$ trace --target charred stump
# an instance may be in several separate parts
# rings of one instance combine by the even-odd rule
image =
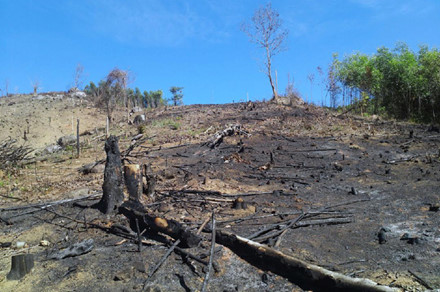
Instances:
[[[130,164],[124,166],[124,178],[127,189],[129,195],[129,199],[134,201],[139,202],[142,194],[142,179],[141,175],[140,166],[137,164]]]
[[[102,212],[106,214],[113,212],[120,206],[124,199],[123,188],[122,166],[118,144],[118,138],[112,135],[106,141],[105,146],[105,150],[107,155],[105,168],[104,172],[103,195],[100,201],[94,206]]]
[[[153,173],[151,167],[151,165],[147,164],[143,166],[143,180],[142,178],[143,186],[143,193],[148,197],[154,199],[156,182],[156,177]]]
[[[8,281],[9,280],[18,280],[20,279],[30,272],[34,265],[34,259],[33,254],[19,254],[21,255],[16,255],[12,256],[11,263],[11,269],[7,276]]]

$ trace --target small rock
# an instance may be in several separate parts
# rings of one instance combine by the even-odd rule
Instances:
[[[144,263],[140,261],[135,261],[133,264],[134,269],[135,269],[140,272],[142,273],[146,273],[146,267]]]
[[[43,154],[52,154],[61,150],[63,148],[59,145],[55,144],[47,146],[43,151]]]
[[[429,210],[430,211],[435,212],[439,211],[440,207],[440,205],[434,204],[436,205],[430,205]]]
[[[136,125],[140,124],[146,121],[146,118],[144,114],[140,114],[142,115],[138,115],[134,118],[133,123]]]
[[[47,240],[41,240],[39,244],[41,246],[46,247],[50,245],[50,242]]]
[[[12,242],[0,242],[0,248],[7,248],[12,246]]]
[[[343,168],[340,164],[336,163],[333,164],[335,165],[333,165],[336,170],[338,171],[342,171],[343,169]]]
[[[56,252],[50,256],[49,257],[50,259],[54,259],[58,260],[63,259],[67,257],[72,257],[77,256],[88,253],[89,252],[94,248],[94,240],[92,239],[88,239],[81,242],[75,243],[69,247],[63,250]]]
[[[126,281],[130,279],[133,275],[133,270],[132,268],[128,268],[128,269],[123,270],[115,274],[114,278],[112,279],[115,281]]]
[[[386,228],[383,228],[383,227],[379,230],[378,235],[379,244],[383,244],[387,242],[386,233],[387,232]]]
[[[21,241],[17,241],[19,242],[16,242],[16,246],[14,246],[18,249],[26,247],[26,243]]]
[[[159,212],[163,213],[172,211],[174,209],[172,205],[163,203],[161,203],[158,210],[159,210]]]
[[[76,143],[77,139],[77,137],[73,135],[68,135],[66,136],[60,137],[57,142],[59,146],[63,147],[63,148],[69,145],[74,145]]]

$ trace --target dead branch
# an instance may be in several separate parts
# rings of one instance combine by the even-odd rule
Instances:
[[[166,260],[173,251],[177,246],[180,242],[180,241],[178,238],[174,243],[167,251],[161,259],[153,268],[149,273],[146,280],[145,280],[143,288],[143,291],[145,291],[145,289],[149,279],[150,279],[161,266]]]
[[[211,222],[212,228],[211,247],[210,252],[210,256],[208,264],[208,267],[201,290],[201,292],[202,292],[206,291],[206,287],[207,287],[211,271],[213,261],[215,246],[216,229],[215,226],[215,214],[216,213],[212,212],[212,224]]]
[[[143,229],[149,228],[157,232],[160,232],[170,236],[175,239],[180,239],[183,245],[190,247],[194,247],[198,245],[201,239],[201,238],[183,227],[180,223],[174,220],[168,220],[164,218],[153,216],[148,215],[144,207],[139,202],[127,201],[119,208],[119,212],[126,216],[133,224],[135,219],[137,219],[141,228]]]
[[[249,135],[247,132],[241,129],[241,125],[237,124],[236,125],[232,125],[228,127],[223,130],[216,133],[211,141],[210,141],[204,144],[207,145],[212,149],[213,149],[219,146],[223,141],[224,137],[231,136],[235,134],[236,133]]]
[[[0,211],[13,211],[25,209],[34,208],[44,209],[53,206],[65,204],[83,200],[100,198],[99,197],[103,195],[101,194],[103,193],[95,193],[97,194],[93,194],[74,198],[46,202],[21,206],[17,206],[5,208],[0,208]]]
[[[26,146],[16,146],[17,140],[13,139],[10,137],[4,141],[0,142],[0,169],[4,169],[10,166],[16,166],[24,160],[26,159],[29,154],[33,151],[30,147]]]
[[[371,280],[363,278],[352,278],[339,273],[334,272],[282,253],[276,250],[256,242],[219,229],[216,233],[216,242],[229,248],[238,255],[258,268],[271,271],[288,279],[293,283],[305,290],[322,291],[377,291],[383,292],[402,291],[399,289],[380,285]]]

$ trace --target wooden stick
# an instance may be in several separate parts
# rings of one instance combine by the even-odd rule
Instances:
[[[146,286],[148,282],[148,281],[155,273],[166,260],[172,252],[180,242],[180,241],[178,238],[174,243],[167,251],[161,259],[153,268],[149,273],[144,283],[143,290],[144,291],[146,290]]]
[[[431,290],[433,290],[433,288],[423,279],[414,272],[410,270],[407,271],[411,274],[411,275],[415,277],[418,282],[427,288]]]
[[[208,267],[201,290],[201,292],[205,292],[207,287],[211,271],[212,267],[213,257],[214,257],[215,241],[216,234],[215,227],[215,214],[213,210],[212,215],[212,230],[211,245],[210,256],[208,264]]]
[[[79,130],[80,120],[78,117],[77,122],[77,146],[76,144],[77,150],[77,156],[79,159],[80,155],[80,137]]]
[[[138,219],[136,217],[135,219],[136,227],[138,242],[138,252],[141,252],[141,248],[142,244],[141,235],[139,227]]]
[[[34,204],[27,205],[23,206],[17,206],[6,208],[0,208],[0,211],[11,211],[24,209],[33,208],[46,208],[52,206],[59,205],[72,202],[89,199],[93,199],[102,196],[102,193],[96,193],[98,194],[94,194],[75,198],[59,200],[57,201],[52,201]]]

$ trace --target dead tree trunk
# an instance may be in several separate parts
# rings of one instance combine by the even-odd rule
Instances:
[[[156,177],[152,171],[151,166],[152,165],[147,164],[143,166],[143,176],[142,180],[143,184],[143,193],[148,197],[152,199],[154,199],[155,194],[156,178]]]
[[[20,279],[30,272],[34,265],[34,259],[33,254],[19,254],[21,255],[16,255],[12,256],[11,263],[11,271],[8,273],[7,278],[9,280],[18,280]]]
[[[360,278],[352,278],[303,261],[287,255],[269,247],[248,239],[220,230],[216,231],[216,242],[229,248],[238,255],[258,268],[271,271],[288,279],[293,283],[305,290],[322,291],[381,292],[391,292],[402,291],[399,289],[380,285],[368,279]]]
[[[118,144],[118,138],[112,135],[107,140],[105,144],[105,149],[107,156],[105,168],[104,172],[103,195],[100,201],[94,206],[102,212],[106,214],[113,212],[120,206],[124,199],[123,188],[122,166]]]
[[[127,189],[129,195],[129,199],[134,201],[139,202],[142,194],[142,183],[140,167],[138,164],[130,164],[124,166],[124,178]]]

